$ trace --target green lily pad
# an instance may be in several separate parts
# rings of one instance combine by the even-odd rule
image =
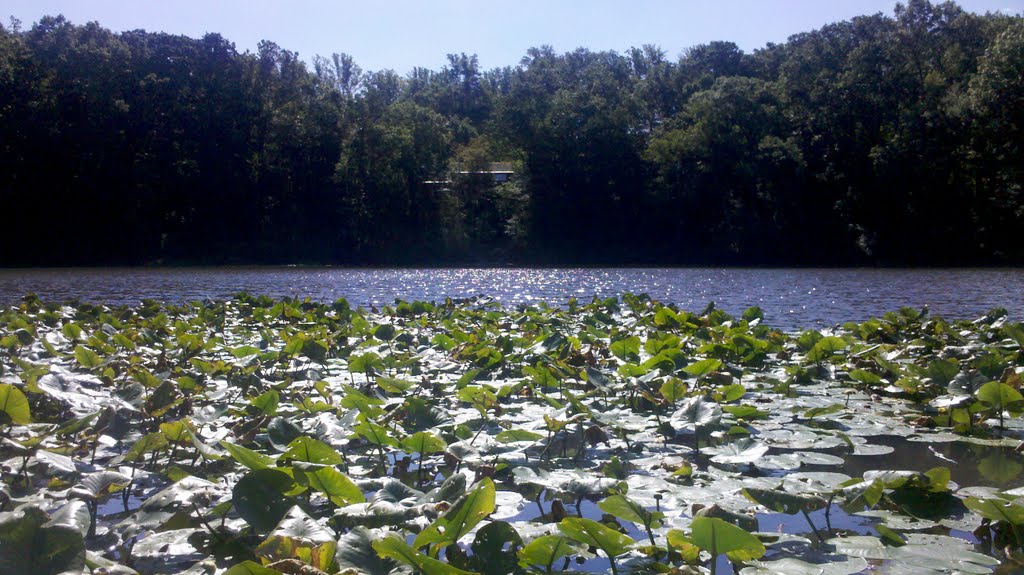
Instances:
[[[374,539],[370,531],[364,527],[354,527],[339,539],[337,547],[336,558],[340,570],[351,569],[367,575],[388,575],[399,565],[396,561],[377,553],[372,544]]]
[[[266,532],[274,528],[294,504],[294,500],[284,495],[294,489],[295,481],[291,476],[273,469],[259,469],[250,471],[239,480],[232,490],[232,500],[240,515],[259,532]]]
[[[747,561],[758,558],[764,555],[766,551],[765,547],[757,537],[746,531],[721,519],[710,517],[696,517],[691,524],[691,540],[697,547],[710,553],[714,556],[724,553],[733,561]]]
[[[629,537],[602,524],[590,519],[574,517],[569,517],[562,520],[558,525],[559,530],[568,537],[578,542],[598,548],[605,552],[609,558],[613,558],[624,553],[634,546],[635,542]]]
[[[495,485],[489,478],[483,478],[476,487],[467,493],[446,512],[416,536],[413,546],[418,549],[426,545],[442,546],[456,542],[473,528],[485,517],[494,511],[495,505]]]
[[[34,507],[26,507],[13,512],[0,513],[0,573],[7,575],[25,574],[42,575],[55,575],[67,572],[79,572],[84,568],[86,552],[83,536],[78,527],[62,523],[48,524],[48,518],[42,510]]]
[[[19,389],[12,385],[8,384],[0,384],[0,424],[27,424],[31,422],[29,402],[26,397]]]
[[[545,571],[550,571],[555,561],[565,556],[579,552],[579,543],[562,535],[544,535],[533,540],[517,552],[522,566],[537,565],[544,567]]]
[[[656,529],[661,526],[660,520],[666,516],[661,511],[651,511],[645,508],[635,501],[625,495],[613,495],[598,503],[599,509],[618,518],[633,522],[639,526]]]
[[[255,550],[259,556],[271,562],[286,559],[298,559],[317,569],[324,570],[328,569],[334,560],[337,544],[333,532],[320,524],[297,506],[292,506],[268,536]]]
[[[447,563],[438,560],[419,552],[396,536],[388,536],[372,542],[373,547],[381,557],[394,560],[409,566],[418,572],[427,575],[472,575],[471,573],[456,568]]]

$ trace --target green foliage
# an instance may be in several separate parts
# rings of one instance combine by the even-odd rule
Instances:
[[[279,393],[275,390],[272,389],[252,399],[250,403],[254,408],[267,415],[272,415],[276,414],[280,401]]]
[[[319,524],[299,507],[295,506],[291,508],[269,535],[255,550],[256,554],[270,562],[291,559],[297,559],[321,571],[328,570],[334,561],[337,543],[332,532]]]
[[[23,393],[17,388],[10,384],[0,384],[0,424],[26,424],[31,422],[30,407],[27,399]]]
[[[312,489],[323,494],[336,506],[341,506],[366,501],[362,491],[346,476],[334,468],[325,466],[326,467],[312,467],[304,469],[296,469],[296,478],[302,478]]]
[[[49,306],[32,300],[0,310],[0,331],[9,335],[0,359],[7,382],[0,385],[4,471],[0,482],[0,527],[31,530],[39,558],[14,557],[21,545],[0,545],[0,559],[19,562],[18,572],[47,572],[44,553],[71,557],[78,571],[78,540],[89,546],[84,569],[125,570],[126,566],[100,556],[101,549],[132,543],[132,566],[144,573],[185,571],[202,556],[234,574],[350,570],[376,575],[407,568],[428,573],[499,575],[554,572],[599,552],[617,573],[616,558],[629,553],[629,567],[670,572],[712,568],[700,558],[726,553],[742,572],[855,572],[869,555],[906,572],[986,570],[994,561],[964,539],[907,528],[953,521],[956,527],[985,520],[975,537],[1020,546],[1019,491],[955,490],[966,473],[1008,490],[1024,469],[1016,444],[1024,401],[1019,394],[1018,349],[1000,311],[979,320],[946,322],[911,309],[829,331],[788,334],[766,327],[756,312],[741,320],[711,306],[698,315],[661,306],[646,296],[625,295],[558,308],[543,304],[509,309],[478,299],[354,312],[346,306],[243,296],[233,301],[175,305],[149,302],[137,307]],[[819,567],[793,558],[762,562],[756,515],[727,508],[739,492],[770,513],[804,514],[819,542],[807,545],[805,529],[783,534],[787,553],[799,558],[826,549]],[[884,468],[887,444],[958,460],[958,466],[918,471]],[[851,533],[830,543],[808,514],[825,508],[826,526],[840,511],[861,516]],[[838,469],[810,472],[804,466],[841,465],[841,458],[874,453],[882,467],[851,480]],[[325,342],[323,360],[279,351],[296,340]],[[102,364],[90,368],[73,357],[83,344],[103,353]],[[693,517],[690,531],[663,530],[668,518]],[[344,370],[362,356],[386,372]],[[517,517],[538,518],[534,530],[502,519]],[[431,345],[443,331],[454,345]],[[378,326],[398,325],[391,340]],[[501,362],[486,369],[492,349]],[[137,346],[117,343],[118,332]]]
[[[545,571],[550,573],[555,561],[578,550],[571,539],[560,535],[544,535],[535,539],[520,550],[518,554],[522,566],[539,565],[544,567]]]
[[[895,15],[874,14],[799,34],[779,45],[747,54],[727,40],[694,46],[677,59],[650,44],[621,52],[581,49],[557,55],[550,47],[530,48],[519,66],[483,70],[475,55],[453,54],[442,69],[365,72],[345,53],[308,61],[270,41],[248,53],[214,32],[200,39],[151,33],[114,33],[95,23],[75,25],[60,17],[0,30],[0,83],[6,122],[0,132],[0,188],[7,190],[10,235],[36,238],[31,250],[10,241],[0,253],[9,265],[172,262],[287,261],[338,263],[540,262],[785,263],[1020,263],[1021,238],[1012,232],[1022,205],[1018,188],[1024,35],[1019,16],[971,14],[957,5],[924,1],[907,2]],[[280,350],[318,362],[337,341],[296,335]],[[49,224],[83,221],[118,234],[82,234],[74,242],[35,233]],[[661,306],[652,321],[659,328],[697,327],[691,317]],[[398,302],[395,317],[415,318],[433,309],[422,302]],[[395,342],[397,324],[388,321],[375,340]],[[125,348],[142,343],[127,334],[114,334],[108,341]],[[764,314],[753,306],[736,321],[759,322]],[[887,328],[874,323],[861,326],[882,341]],[[305,313],[297,304],[277,310],[279,318]],[[353,313],[346,301],[333,311],[347,320]],[[67,329],[68,339],[84,344],[81,330]],[[612,351],[628,358],[628,343]],[[50,190],[47,203],[32,192]]]
[[[155,451],[161,449],[168,444],[166,436],[160,432],[153,432],[144,436],[134,443],[125,456],[125,461],[135,461],[147,454]]]
[[[838,353],[842,352],[847,346],[846,341],[841,338],[833,336],[829,336],[818,340],[807,354],[807,360],[810,362],[816,362],[818,363],[832,359]]]
[[[51,524],[47,522],[46,513],[35,507],[27,507],[14,512],[0,513],[0,574],[7,575],[27,574],[42,575],[56,575],[67,572],[79,572],[84,568],[86,552],[83,534],[71,526],[63,524]]]
[[[294,478],[281,471],[270,469],[260,469],[250,471],[244,475],[232,489],[232,501],[236,510],[258,532],[269,532],[285,515],[294,504],[293,500],[284,494],[292,491],[295,486]]]
[[[690,540],[695,546],[712,554],[712,561],[719,554],[725,553],[732,560],[741,562],[759,558],[765,554],[765,548],[758,538],[746,531],[721,519],[710,517],[697,517],[692,521]]]
[[[1024,409],[1024,398],[1019,391],[1004,383],[992,381],[985,384],[978,390],[977,395],[978,400],[986,404],[999,411],[1009,410],[1020,413]]]
[[[338,566],[341,570],[352,569],[371,575],[387,575],[393,571],[397,565],[395,561],[379,555],[373,547],[372,534],[364,527],[355,527],[338,540],[338,548],[336,557]]]
[[[396,447],[399,445],[397,439],[389,433],[386,428],[370,420],[366,420],[353,427],[353,431],[370,443],[379,446],[389,446]]]
[[[95,351],[83,346],[76,346],[74,354],[77,362],[82,366],[89,369],[96,368],[102,364],[102,359]]]
[[[299,437],[289,443],[287,451],[280,456],[282,461],[292,460],[317,464],[322,465],[335,465],[342,464],[343,460],[340,454],[334,449],[322,442],[308,437]]]
[[[383,363],[379,355],[373,352],[369,352],[364,354],[350,358],[349,365],[349,370],[355,373],[360,373],[369,374],[374,373],[383,369]]]
[[[659,391],[664,398],[671,404],[675,404],[679,400],[686,396],[687,390],[686,384],[681,380],[677,378],[668,378],[660,388]]]
[[[972,511],[991,521],[1001,521],[1014,526],[1019,526],[1024,525],[1024,506],[1018,505],[1012,501],[998,498],[987,498],[969,497],[964,500],[965,506]]]
[[[585,545],[596,547],[605,553],[615,570],[614,557],[624,553],[634,546],[635,542],[629,537],[591,519],[573,517],[569,517],[562,520],[558,525],[558,529],[568,537]]]
[[[955,359],[949,359],[943,360],[939,359],[933,361],[928,364],[927,371],[928,375],[937,386],[945,386],[956,377],[959,371],[959,365]]]
[[[244,466],[252,470],[264,469],[273,465],[276,460],[273,458],[241,446],[223,440],[220,445],[225,448],[235,460]]]
[[[534,441],[545,437],[541,434],[519,429],[512,429],[500,432],[495,437],[496,441],[503,442],[528,441]]]
[[[741,491],[745,497],[754,502],[764,506],[775,512],[788,514],[807,513],[824,508],[827,504],[825,500],[820,497],[803,494],[794,494],[779,490],[752,488],[745,488]]]
[[[235,565],[226,571],[226,575],[281,575],[281,572],[264,566],[258,563],[251,561],[245,561]]]
[[[421,431],[408,436],[401,440],[400,444],[403,449],[411,453],[427,454],[440,452],[444,451],[447,446],[446,442],[435,434],[425,431]]]
[[[496,493],[494,483],[488,478],[484,478],[474,489],[467,493],[449,510],[416,536],[413,546],[419,548],[429,545],[436,549],[456,542],[494,510]]]
[[[625,495],[614,495],[599,502],[598,506],[601,510],[618,518],[630,521],[649,530],[661,527],[661,519],[665,517],[664,513],[656,511],[652,512],[646,509],[642,506]]]
[[[846,408],[841,404],[830,404],[832,405],[811,408],[802,413],[804,418],[811,419],[818,416],[842,412]]]
[[[418,551],[404,542],[400,538],[393,536],[387,536],[372,543],[373,547],[382,557],[389,558],[409,566],[425,575],[472,575],[468,572],[458,569],[447,563],[428,556]]]
[[[613,341],[609,347],[610,350],[615,356],[624,361],[634,360],[638,359],[641,346],[641,341],[639,337],[635,336],[629,337]]]
[[[723,362],[718,359],[709,358],[707,359],[697,361],[688,365],[683,368],[684,372],[697,377],[702,377],[721,369],[723,366]]]
[[[94,501],[98,500],[113,492],[126,487],[131,481],[130,477],[115,471],[106,470],[93,473],[86,476],[69,491],[70,497]]]

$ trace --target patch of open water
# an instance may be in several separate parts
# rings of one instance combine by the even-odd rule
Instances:
[[[857,455],[840,453],[846,448],[828,450],[842,456],[846,462],[840,467],[812,465],[801,466],[801,471],[840,471],[853,477],[863,476],[865,472],[880,469],[901,469],[923,472],[939,466],[950,469],[951,477],[957,488],[978,487],[1009,488],[1017,485],[1024,468],[1024,455],[1011,447],[984,445],[960,441],[927,443],[910,441],[899,436],[875,436],[871,443],[893,448],[893,452],[882,455]],[[846,535],[879,535],[874,527],[883,521],[878,517],[848,513],[835,503],[828,510],[822,509],[808,513],[813,528],[802,515],[788,515],[780,513],[756,513],[759,531],[807,538],[811,545],[794,541],[768,546],[768,552],[762,560],[771,561],[790,556],[822,562],[838,560],[838,556],[830,556],[826,547],[817,541],[816,529],[826,539],[840,533]],[[520,514],[504,519],[510,522],[520,521],[551,523],[551,503],[558,493],[544,489],[536,501],[527,501]],[[960,538],[973,544],[978,552],[991,555],[999,552],[990,548],[991,542],[981,541],[970,531],[936,526],[923,532]],[[567,514],[600,521],[604,513],[597,506],[598,497],[564,502]],[[578,563],[574,561],[565,566],[567,570],[599,573],[608,571],[608,559],[601,554]],[[638,542],[646,541],[646,533],[631,522],[623,520],[618,522],[628,535]],[[732,566],[724,554],[716,560],[716,572],[723,574],[733,573]],[[871,561],[873,568],[884,572],[887,562]],[[997,573],[1008,573],[1004,568]]]
[[[698,312],[711,302],[734,315],[753,305],[763,308],[767,325],[789,330],[864,320],[907,306],[917,308],[928,304],[934,313],[950,319],[972,319],[996,307],[1006,307],[1014,321],[1024,318],[1024,269],[932,269],[606,268],[435,268],[227,267],[205,268],[128,268],[0,269],[0,303],[13,303],[30,291],[49,301],[81,300],[95,303],[134,304],[145,298],[176,302],[230,297],[241,291],[273,297],[290,296],[325,301],[345,297],[354,305],[389,305],[397,299],[433,301],[486,294],[505,305],[532,304],[542,301],[562,307],[572,296],[586,302],[593,296],[618,296],[625,292],[639,293]]]

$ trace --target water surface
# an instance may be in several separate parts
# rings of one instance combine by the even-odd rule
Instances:
[[[211,298],[228,298],[241,291],[277,297],[288,296],[330,301],[345,296],[353,305],[379,305],[393,303],[395,299],[437,301],[486,294],[507,305],[545,301],[552,305],[564,305],[571,296],[587,302],[593,296],[611,296],[625,292],[642,293],[699,313],[710,301],[733,314],[755,304],[765,311],[767,324],[786,329],[829,325],[850,321],[860,321],[906,306],[918,308],[928,304],[933,312],[951,319],[972,319],[995,307],[1007,307],[1013,320],[1024,320],[1024,269],[760,269],[738,268],[520,268],[358,269],[319,267],[219,267],[215,268],[161,268],[0,269],[0,303],[13,303],[30,291],[49,301],[79,300],[97,303],[134,304],[147,297],[175,302]]]

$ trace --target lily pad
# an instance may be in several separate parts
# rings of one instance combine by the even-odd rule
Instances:
[[[232,500],[240,515],[257,531],[266,532],[274,528],[294,504],[293,500],[284,494],[295,489],[295,481],[291,476],[273,469],[252,470],[242,477],[232,490]]]
[[[69,571],[78,572],[84,568],[86,552],[83,535],[77,526],[64,523],[51,524],[43,511],[35,507],[26,507],[13,512],[0,513],[0,573],[13,575],[21,574],[55,575]]]

